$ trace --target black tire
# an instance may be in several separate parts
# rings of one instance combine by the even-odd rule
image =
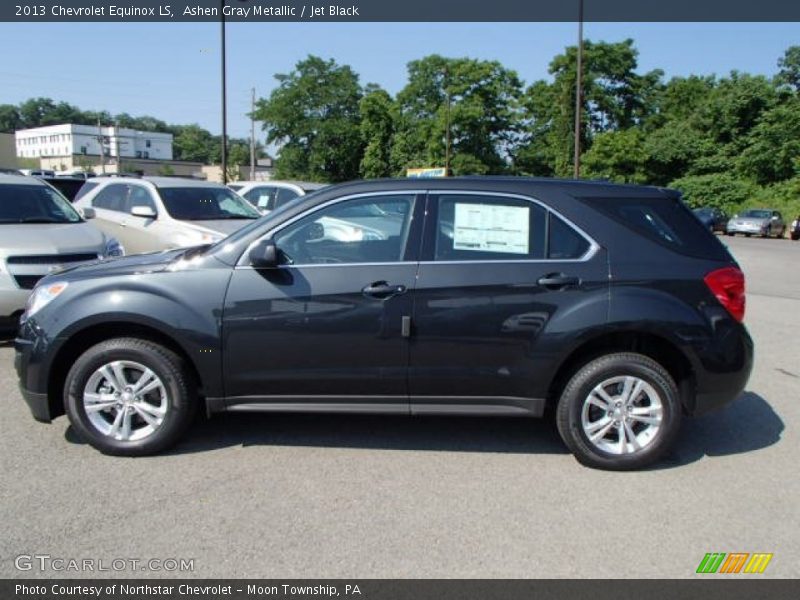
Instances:
[[[617,353],[600,357],[586,364],[575,373],[565,387],[557,407],[556,416],[557,427],[564,442],[580,463],[593,468],[622,471],[639,469],[652,464],[661,458],[674,442],[680,428],[681,406],[677,387],[673,379],[661,365],[646,356],[633,353]],[[649,384],[658,395],[662,405],[662,419],[661,424],[653,439],[642,448],[629,453],[615,454],[600,449],[590,441],[581,424],[581,415],[584,403],[590,392],[599,384],[611,378],[626,375],[634,376]]]
[[[196,386],[188,374],[183,360],[175,353],[161,345],[147,340],[135,338],[116,338],[98,344],[90,348],[79,357],[68,372],[64,388],[64,399],[66,412],[71,424],[80,437],[96,449],[105,454],[123,456],[140,456],[158,453],[175,444],[181,437],[192,420],[197,409]],[[83,393],[91,375],[103,366],[114,361],[132,361],[148,368],[161,380],[165,394],[166,411],[160,424],[152,433],[138,440],[118,440],[104,434],[91,423],[84,406]]]
[[[746,238],[750,238],[751,236],[751,234],[747,233],[744,234]]]

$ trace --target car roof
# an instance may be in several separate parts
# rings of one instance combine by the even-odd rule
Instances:
[[[258,185],[290,185],[297,186],[304,189],[311,190],[317,190],[332,184],[315,182],[311,182],[295,180],[248,180],[246,181],[241,181],[229,182],[230,185],[239,185],[243,186]]]
[[[146,176],[137,178],[129,177],[118,177],[100,178],[100,182],[96,177],[92,182],[116,184],[149,182],[159,188],[182,188],[193,187],[202,188],[204,187],[225,188],[221,183],[211,182],[195,179],[175,177],[159,177],[155,176],[151,177]]]
[[[671,189],[659,187],[617,183],[601,180],[579,180],[506,176],[469,176],[464,177],[430,178],[403,178],[364,180],[343,183],[324,188],[326,192],[335,190],[340,193],[345,190],[350,193],[358,193],[385,190],[434,190],[444,189],[454,191],[465,190],[528,194],[544,191],[560,191],[574,197],[600,200],[604,198],[639,197],[679,197],[679,192]]]
[[[46,184],[37,178],[30,176],[0,173],[0,184],[34,185],[46,186]]]

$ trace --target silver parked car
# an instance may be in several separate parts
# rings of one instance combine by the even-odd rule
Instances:
[[[124,251],[114,238],[106,235],[84,220],[66,199],[57,190],[36,178],[19,175],[0,175],[0,329],[15,328],[18,316],[22,311],[33,287],[44,276],[57,270],[106,257],[121,255]],[[94,215],[90,212],[84,216],[90,218]]]
[[[229,183],[228,187],[235,191],[263,213],[267,213],[284,205],[294,199],[326,187],[327,184],[297,181],[278,181],[268,180],[266,181],[244,181]]]
[[[93,209],[96,213],[96,225],[107,234],[117,238],[129,254],[193,246],[216,242],[261,216],[257,210],[230,189],[220,184],[186,179],[162,177],[138,178],[96,178],[84,185],[92,187],[88,192],[80,193],[74,205],[82,210]]]
[[[730,219],[727,224],[726,231],[726,235],[734,235],[740,233],[748,237],[752,235],[758,235],[762,237],[771,237],[769,236],[783,237],[786,226],[784,221],[780,212],[772,209],[748,209]]]

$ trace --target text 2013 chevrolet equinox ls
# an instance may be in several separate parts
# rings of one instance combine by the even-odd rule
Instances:
[[[508,178],[360,181],[331,187],[297,200],[212,246],[100,261],[46,277],[33,292],[15,345],[22,392],[36,420],[47,421],[66,412],[75,430],[98,450],[111,454],[138,455],[157,452],[178,441],[198,407],[208,411],[290,411],[541,416],[547,404],[555,405],[559,434],[581,463],[608,469],[635,469],[656,461],[675,440],[682,416],[700,414],[734,400],[745,387],[753,362],[753,344],[744,326],[744,277],[728,251],[688,210],[674,191],[599,183]]]

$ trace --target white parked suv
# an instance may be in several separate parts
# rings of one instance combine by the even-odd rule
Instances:
[[[294,199],[325,187],[327,184],[296,181],[242,181],[229,183],[228,187],[235,191],[249,202],[261,212],[266,213],[279,208]]]
[[[102,258],[121,255],[124,251],[114,238],[104,234],[83,219],[67,200],[56,189],[34,177],[0,174],[0,327],[4,332],[14,328],[35,284],[44,276],[55,271]],[[91,211],[84,216],[91,218]]]
[[[79,210],[93,209],[96,213],[96,224],[105,233],[118,239],[128,254],[148,252],[213,243],[218,241],[261,216],[257,210],[224,185],[202,181],[165,177],[123,178],[95,178],[84,184],[74,204]]]

